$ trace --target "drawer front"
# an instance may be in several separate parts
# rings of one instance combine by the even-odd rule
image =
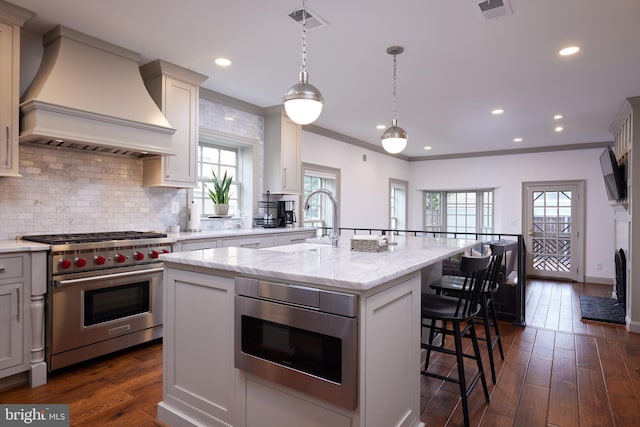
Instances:
[[[258,236],[254,237],[234,238],[222,239],[222,247],[233,247],[256,248],[263,248],[270,247],[274,246],[274,236]]]
[[[11,279],[23,277],[24,274],[23,269],[23,256],[13,256],[11,257],[0,257],[0,280],[7,279]]]
[[[186,242],[182,243],[181,251],[188,251],[204,249],[212,249],[218,247],[218,240],[203,240],[201,241],[196,241]]]
[[[307,238],[311,238],[315,237],[316,233],[315,229],[314,229],[307,232],[285,233],[280,234],[276,235],[276,246],[288,245],[293,244],[300,243],[304,243]]]

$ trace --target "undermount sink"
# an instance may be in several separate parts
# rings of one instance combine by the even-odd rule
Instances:
[[[332,245],[332,239],[329,235],[326,236],[310,238],[305,239],[305,242],[308,243],[324,245]]]
[[[323,243],[300,243],[288,245],[272,247],[264,248],[260,250],[267,250],[274,251],[291,253],[309,251],[313,252],[318,250],[327,248],[327,246],[331,247],[331,242],[330,239],[328,245]],[[309,240],[314,240],[312,239],[306,239]]]

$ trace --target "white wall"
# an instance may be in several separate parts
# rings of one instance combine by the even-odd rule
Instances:
[[[613,237],[613,218],[614,212],[606,196],[599,159],[602,149],[579,150],[459,159],[412,162],[410,168],[411,172],[410,183],[412,189],[411,194],[414,199],[412,213],[412,228],[419,227],[422,217],[419,200],[421,189],[440,190],[495,187],[495,232],[525,234],[526,230],[522,230],[522,183],[533,181],[586,180],[585,249],[585,276],[592,280],[613,278],[615,275]],[[602,270],[596,270],[596,264],[602,264]]]
[[[422,219],[422,190],[452,190],[478,188],[495,188],[495,231],[499,233],[525,234],[522,223],[522,182],[538,181],[584,180],[586,184],[585,243],[585,275],[588,281],[611,283],[615,276],[613,224],[614,212],[606,196],[599,160],[602,149],[594,149],[428,161],[408,162],[308,132],[302,132],[302,161],[341,169],[341,227],[388,228],[388,181],[389,177],[409,181],[409,229],[421,229]],[[595,269],[598,264],[602,264],[602,270]],[[362,158],[363,154],[367,156],[366,163]]]
[[[301,157],[303,162],[316,164],[340,169],[341,173],[340,204],[340,227],[383,228],[389,228],[389,178],[408,180],[409,176],[408,162],[309,132],[303,131]],[[362,159],[366,155],[366,162]]]

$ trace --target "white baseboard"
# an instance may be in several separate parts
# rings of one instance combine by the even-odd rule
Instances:
[[[616,282],[612,282],[612,279],[610,278],[594,276],[585,276],[584,281],[586,283],[598,284],[614,286]]]

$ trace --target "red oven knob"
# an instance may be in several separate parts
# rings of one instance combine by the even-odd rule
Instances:
[[[166,249],[162,249],[161,252],[163,254],[170,253],[170,251]]]
[[[134,258],[139,261],[144,260],[145,256],[144,253],[138,251],[134,253]]]
[[[59,261],[59,267],[63,269],[67,269],[70,268],[72,263],[71,262],[69,259],[64,258]]]
[[[83,257],[79,257],[75,259],[75,265],[78,267],[83,267],[85,266],[87,262],[85,258]]]
[[[159,252],[156,250],[152,250],[149,254],[150,258],[155,259],[157,259],[159,256]]]
[[[94,259],[95,264],[100,265],[104,265],[106,261],[106,259],[104,256],[100,255],[98,257],[97,255]]]
[[[115,258],[116,262],[121,263],[125,262],[126,260],[126,256],[123,254],[117,254]]]

